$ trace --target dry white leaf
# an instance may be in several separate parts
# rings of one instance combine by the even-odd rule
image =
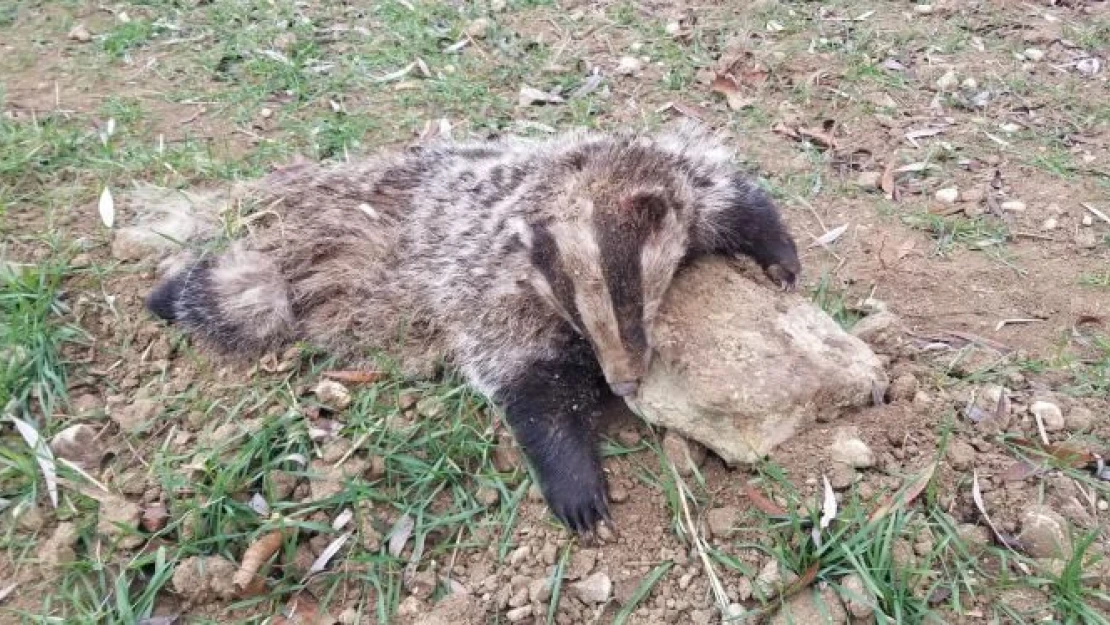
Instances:
[[[37,461],[43,473],[47,486],[48,493],[53,507],[58,508],[58,491],[56,471],[56,466],[52,452],[46,443],[41,437],[33,425],[13,415],[8,416],[14,423],[27,444],[35,452]]]
[[[331,560],[345,544],[351,536],[352,532],[348,532],[334,540],[324,549],[312,564],[306,576],[306,580],[310,576],[323,571]]]
[[[389,539],[388,550],[391,555],[395,557],[399,556],[412,533],[415,527],[415,520],[408,514],[404,514],[397,522],[390,533]]]
[[[248,502],[248,507],[261,516],[269,516],[271,509],[265,498],[259,493],[255,493]]]
[[[115,213],[114,200],[109,187],[105,186],[103,189],[98,202],[98,209],[100,217],[105,226],[110,229],[114,224]]]
[[[457,53],[470,43],[470,39],[466,37],[451,45],[445,48],[443,51],[444,54],[453,54]]]
[[[371,77],[371,80],[379,83],[390,82],[404,77],[413,71],[418,66],[414,61],[401,69],[379,77]]]
[[[838,511],[838,507],[834,492],[826,476],[823,473],[822,477],[824,486],[824,498],[822,511],[822,515],[820,519],[820,528],[824,529],[828,527],[832,520],[836,518]]]
[[[18,582],[10,584],[4,588],[0,589],[0,602],[5,601],[14,591],[18,584]]]
[[[817,245],[826,246],[834,242],[842,236],[849,227],[850,223],[847,223],[831,229],[819,237],[815,238],[814,243],[810,246],[813,247]]]
[[[342,529],[353,517],[353,511],[349,508],[345,508],[336,518],[332,523],[332,528],[337,531]]]

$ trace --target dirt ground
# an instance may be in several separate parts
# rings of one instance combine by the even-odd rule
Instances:
[[[0,12],[0,260],[59,279],[40,327],[13,306],[0,355],[57,353],[5,377],[7,406],[55,442],[60,504],[53,507],[35,456],[9,420],[2,426],[0,616],[2,622],[289,623],[700,623],[739,622],[930,623],[1110,623],[1110,474],[1101,465],[1110,445],[1110,3],[1097,1],[797,2],[708,3],[628,2],[355,3],[168,0],[108,4],[15,0]],[[323,161],[435,133],[543,132],[575,126],[655,125],[685,115],[731,132],[747,167],[768,182],[803,250],[803,290],[844,326],[886,314],[887,324],[863,336],[887,362],[893,384],[883,403],[808,427],[755,467],[730,468],[693,446],[698,470],[675,478],[669,464],[682,446],[628,414],[614,414],[606,450],[616,532],[582,545],[552,520],[496,413],[454,380],[346,380],[351,405],[338,409],[313,391],[331,366],[325,355],[294,350],[245,366],[228,366],[154,321],[141,307],[157,263],[114,246],[115,230],[135,217],[121,201],[111,230],[97,216],[104,187],[121,191],[138,181],[174,188],[218,188],[300,156]],[[835,492],[839,514],[817,547],[808,528],[820,518],[825,477]],[[854,467],[837,460],[831,442],[839,436],[858,438],[871,453]],[[236,587],[236,571],[270,539],[261,570]],[[559,93],[557,103],[521,102],[523,86]],[[907,485],[913,496],[876,511]],[[10,279],[2,293],[13,302],[21,292]]]

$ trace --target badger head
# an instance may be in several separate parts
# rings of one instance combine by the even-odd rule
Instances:
[[[650,329],[673,277],[687,250],[689,234],[688,217],[677,199],[664,187],[618,185],[618,188],[579,194],[568,199],[568,208],[529,226],[528,245],[532,270],[529,281],[539,296],[582,336],[590,342],[610,389],[622,398],[635,394],[651,362]]]

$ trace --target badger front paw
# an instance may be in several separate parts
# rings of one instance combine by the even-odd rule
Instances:
[[[799,270],[796,265],[775,263],[769,265],[764,268],[764,272],[767,277],[784,291],[793,291],[796,289]]]
[[[540,478],[541,488],[548,506],[556,518],[570,529],[580,535],[593,534],[602,521],[611,522],[609,510],[605,478],[600,472],[576,470],[569,468],[541,472]]]

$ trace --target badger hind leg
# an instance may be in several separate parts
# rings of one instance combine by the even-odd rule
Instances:
[[[610,521],[605,477],[603,473],[593,421],[601,411],[607,390],[595,364],[578,358],[564,356],[560,359],[536,361],[503,392],[502,406],[515,436],[537,474],[544,497],[553,514],[566,526],[581,535],[592,534],[602,521]]]
[[[204,257],[168,274],[151,292],[146,299],[146,307],[156,316],[179,325],[188,332],[199,336],[221,352],[254,355],[279,346],[290,338],[294,324],[288,285],[274,261],[264,254],[237,245],[216,257]]]

